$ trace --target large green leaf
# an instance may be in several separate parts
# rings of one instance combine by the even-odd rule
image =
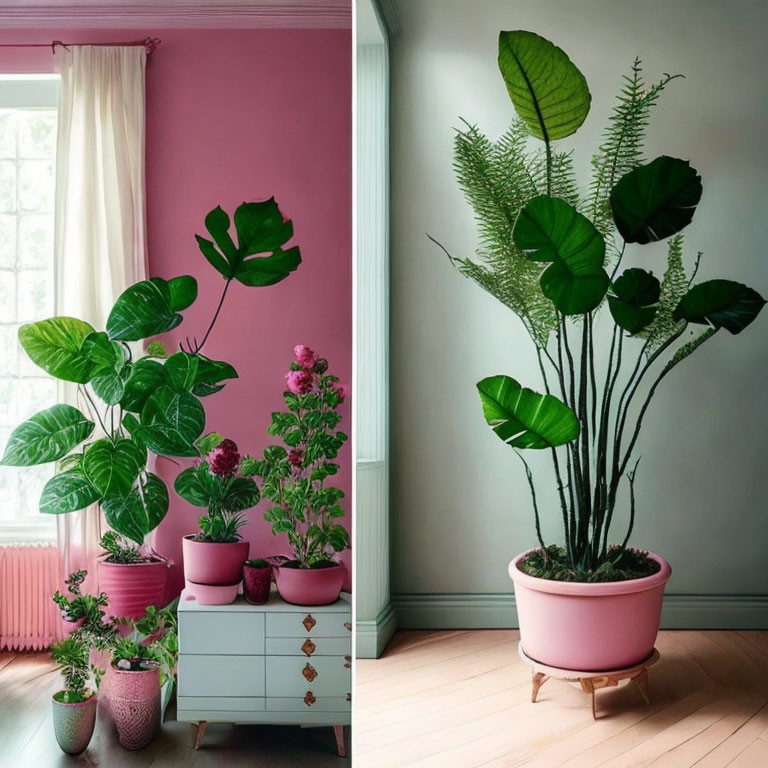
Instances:
[[[543,395],[523,387],[516,381],[508,376],[498,375],[483,379],[477,385],[486,421],[503,441],[515,448],[541,449],[559,446],[576,439],[579,434],[579,422],[574,412],[564,403],[552,395]]]
[[[533,135],[545,140],[561,139],[574,133],[584,121],[590,109],[591,97],[585,78],[563,50],[539,35],[526,31],[502,31],[499,35],[498,63],[510,97],[517,112],[524,121]]]
[[[82,349],[84,340],[95,331],[88,323],[74,318],[61,316],[20,326],[18,333],[19,342],[32,361],[52,376],[64,380],[79,383],[88,383],[96,366]]]
[[[705,324],[715,328],[724,328],[734,335],[745,329],[757,316],[766,302],[759,293],[745,285],[734,281],[718,279],[698,283],[685,294],[673,313],[673,319]]]
[[[205,422],[205,412],[199,400],[188,392],[176,392],[168,386],[162,386],[146,402],[141,414],[141,428],[138,433],[149,449],[160,455],[177,456],[196,456],[200,454],[194,444],[204,430]]]
[[[84,452],[82,462],[82,469],[86,477],[102,498],[110,496],[127,494],[131,488],[134,481],[146,464],[146,451],[133,440],[123,438],[113,442],[107,438],[103,438],[88,446]]]
[[[161,387],[169,384],[169,378],[162,363],[143,357],[131,366],[130,375],[125,384],[125,391],[120,403],[125,410],[140,413],[149,397]]]
[[[623,176],[611,191],[610,198],[613,217],[619,232],[626,242],[644,244],[664,239],[680,231],[690,223],[702,193],[701,178],[689,162],[667,156],[660,156],[649,163],[639,166]]]
[[[94,423],[90,421],[76,408],[63,404],[59,404],[36,414],[16,428],[11,434],[1,463],[10,466],[30,466],[54,461],[63,457],[90,435],[94,428]]]
[[[145,537],[160,524],[167,512],[169,504],[168,492],[164,482],[155,474],[147,473],[145,478],[140,479],[126,494],[109,497],[103,501],[102,506],[106,522],[112,529],[141,545]]]
[[[606,293],[609,283],[609,278],[603,267],[605,243],[601,235],[590,221],[569,204],[560,199],[542,195],[529,201],[520,213],[513,231],[514,244],[532,261],[551,263],[542,274],[540,282],[542,291],[555,305],[560,312],[569,315],[589,312],[599,305]]]
[[[174,483],[174,488],[179,496],[194,506],[207,507],[210,502],[219,502],[223,494],[221,483],[217,477],[211,473],[206,462],[202,462],[197,466],[189,467],[179,474]]]
[[[229,479],[225,484],[225,493],[221,503],[222,509],[232,512],[241,511],[255,506],[260,500],[260,493],[257,485],[252,479],[240,477],[235,477]]]
[[[180,351],[168,357],[165,364],[165,368],[171,383],[172,388],[180,392],[187,392],[191,390],[196,381],[199,363],[199,358],[195,355]]]
[[[653,320],[657,311],[656,305],[659,300],[661,288],[659,280],[651,273],[639,268],[629,268],[613,284],[613,296],[608,297],[609,306],[613,319],[618,326],[631,334],[635,334],[647,327]]]
[[[171,309],[175,312],[180,312],[187,308],[196,300],[198,293],[197,280],[193,277],[188,275],[184,275],[170,279],[167,283],[169,292],[169,301]]]
[[[230,364],[223,361],[214,360],[198,354],[198,368],[195,383],[192,389],[192,393],[199,397],[210,395],[221,390],[224,386],[221,382],[228,379],[238,378],[237,371]]]
[[[82,509],[98,501],[100,497],[98,492],[78,467],[56,475],[49,480],[43,490],[39,505],[41,513],[54,514],[63,514]]]
[[[229,216],[219,207],[210,212],[205,219],[206,228],[214,241],[196,235],[196,239],[202,253],[215,269],[228,279],[235,279],[249,286],[267,286],[281,281],[297,268],[301,261],[299,249],[295,247],[285,250],[281,248],[294,236],[291,220],[285,220],[273,197],[268,200],[241,204],[235,211],[234,220],[238,241],[236,246],[229,232],[230,226]],[[249,258],[257,254],[267,254],[257,258]]]
[[[108,317],[106,330],[111,339],[123,341],[135,341],[171,330],[180,324],[183,318],[174,308],[173,301],[184,303],[178,295],[172,299],[171,291],[167,282],[159,277],[133,284],[119,296]]]

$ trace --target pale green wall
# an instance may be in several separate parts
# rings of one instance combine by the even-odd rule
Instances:
[[[483,423],[474,384],[485,375],[508,372],[534,388],[541,386],[531,346],[516,317],[483,291],[453,271],[424,234],[429,231],[458,256],[472,255],[476,240],[472,214],[459,191],[451,169],[453,131],[462,116],[496,137],[514,115],[496,66],[496,40],[499,29],[533,29],[563,47],[586,75],[593,97],[592,111],[579,134],[562,144],[575,148],[583,181],[620,81],[637,53],[645,60],[648,79],[682,71],[687,77],[670,85],[657,111],[647,146],[648,157],[663,153],[690,159],[703,176],[704,194],[694,222],[687,232],[687,256],[704,251],[700,277],[731,277],[768,294],[768,76],[764,58],[768,4],[743,1],[713,2],[562,0],[402,0],[397,3],[402,29],[392,48],[392,468],[391,511],[393,531],[392,592],[402,593],[509,594],[507,563],[512,555],[535,543],[528,493],[520,465]],[[679,595],[768,595],[768,509],[765,492],[768,446],[768,409],[765,394],[768,377],[768,316],[767,312],[740,337],[721,333],[668,379],[647,419],[639,447],[643,457],[637,481],[639,516],[633,541],[667,556],[675,572],[668,591]],[[547,456],[536,456],[549,538],[559,535],[554,495],[546,484]],[[655,247],[629,255],[628,263],[663,271],[663,250]],[[405,625],[429,624],[417,601]],[[697,621],[711,624],[721,602],[712,600]],[[749,602],[749,625],[768,602]]]

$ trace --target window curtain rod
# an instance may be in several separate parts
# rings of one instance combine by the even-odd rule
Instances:
[[[0,48],[50,47],[52,52],[55,53],[56,47],[59,46],[69,49],[70,46],[77,45],[110,46],[144,46],[148,55],[153,53],[157,46],[161,44],[161,39],[154,37],[148,37],[144,39],[133,41],[107,42],[85,43],[65,43],[60,40],[54,40],[50,43],[0,43]]]

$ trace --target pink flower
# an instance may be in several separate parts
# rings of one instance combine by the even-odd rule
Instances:
[[[235,474],[239,465],[240,457],[237,446],[231,439],[225,439],[215,448],[208,455],[210,471],[214,474],[221,477],[229,477]]]
[[[297,363],[306,370],[311,371],[318,359],[317,353],[307,346],[303,345],[297,345],[294,349],[295,358]]]
[[[333,388],[339,399],[340,404],[344,402],[349,393],[349,385],[337,385],[333,387]]]
[[[288,457],[289,461],[294,467],[299,467],[302,465],[304,458],[304,450],[299,448],[293,448],[289,450]]]
[[[286,385],[289,391],[297,395],[302,395],[307,393],[312,389],[313,383],[313,377],[311,372],[306,370],[300,370],[298,371],[290,371],[285,374]]]

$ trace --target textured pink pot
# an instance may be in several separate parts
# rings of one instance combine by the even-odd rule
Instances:
[[[113,665],[111,669],[110,690],[110,711],[117,727],[120,744],[128,749],[139,749],[150,743],[160,728],[161,707],[160,698],[159,668],[136,671],[120,670]]]
[[[631,667],[650,656],[658,633],[664,588],[671,575],[671,566],[660,556],[649,553],[661,566],[659,572],[648,577],[626,581],[603,583],[560,582],[533,577],[519,570],[518,565],[529,552],[524,552],[509,564],[509,573],[514,582],[522,648],[529,657],[546,665],[576,671],[608,671]]]
[[[107,593],[110,602],[104,613],[117,617],[142,618],[148,605],[159,607],[165,606],[164,602],[169,564],[167,560],[161,558],[158,562],[127,564],[107,563],[102,556],[98,561],[99,587]]]
[[[184,537],[182,542],[184,567],[184,575],[187,580],[195,583],[222,586],[239,583],[242,579],[242,571],[244,563],[248,558],[250,545],[248,541],[241,541],[229,543],[203,542],[194,540],[195,533]]]
[[[339,598],[345,575],[342,563],[336,563],[334,567],[315,569],[292,568],[281,566],[274,566],[274,578],[279,593],[283,600],[290,603],[303,606],[332,604]]]
[[[94,694],[84,702],[64,703],[52,698],[53,710],[53,723],[56,740],[62,750],[67,754],[74,755],[80,754],[88,747],[94,730],[97,706],[97,696]]]
[[[68,621],[62,615],[61,622],[63,630],[66,635],[70,635],[78,629],[84,624],[85,618],[83,617],[74,621]]]
[[[244,596],[246,601],[251,604],[258,605],[268,602],[272,581],[273,567],[256,568],[246,565],[243,570],[244,580]]]

